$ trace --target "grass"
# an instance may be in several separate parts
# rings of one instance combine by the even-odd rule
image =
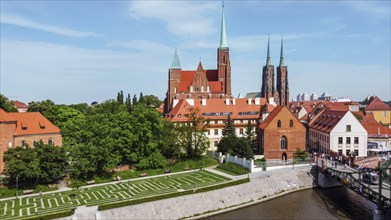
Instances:
[[[217,170],[224,172],[231,175],[239,175],[248,174],[249,172],[247,169],[237,164],[230,162],[222,164],[221,164],[216,167]]]
[[[173,194],[184,191],[195,189],[201,190],[206,187],[229,183],[230,179],[225,177],[214,174],[207,171],[195,171],[186,173],[176,174],[152,178],[135,180],[127,182],[114,183],[102,186],[90,187],[86,187],[76,190],[43,194],[41,199],[39,195],[23,198],[6,200],[0,202],[0,219],[4,220],[13,219],[21,219],[42,214],[43,216],[59,212],[69,211],[79,206],[85,205],[88,206],[100,205],[125,201],[139,200],[144,198],[153,197],[157,197],[168,194]]]
[[[35,186],[24,186],[18,187],[18,194],[19,196],[23,195],[23,190],[32,189],[33,189],[33,193],[46,192],[51,191],[58,190],[58,187],[52,188],[50,188],[46,185],[37,185]],[[4,198],[13,197],[16,195],[16,188],[2,188],[0,192],[0,198]]]

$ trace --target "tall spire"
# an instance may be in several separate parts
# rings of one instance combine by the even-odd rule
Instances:
[[[270,52],[270,47],[269,38],[269,34],[268,36],[268,42],[267,55],[267,59],[266,66],[271,66],[272,64],[271,65]]]
[[[220,48],[227,48],[228,46],[227,47],[226,34],[225,24],[224,9],[224,0],[222,3],[222,14],[221,29],[220,44]]]
[[[181,69],[179,68],[181,68],[179,58],[177,52],[177,51],[176,49],[173,57],[173,61],[171,67],[172,69],[177,68]]]
[[[283,35],[281,35],[281,48],[280,57],[280,61],[279,66],[282,67],[280,66],[285,66],[284,60],[283,49]]]

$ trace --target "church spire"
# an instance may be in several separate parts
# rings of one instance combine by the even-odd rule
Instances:
[[[268,36],[268,42],[267,55],[267,59],[266,66],[271,66],[272,64],[271,65],[270,52],[270,47],[269,38],[269,34]]]
[[[177,52],[177,51],[176,49],[173,57],[173,61],[171,67],[172,69],[177,68],[181,69],[179,68],[181,68],[179,58]]]
[[[221,29],[220,44],[220,48],[227,48],[228,46],[227,47],[226,34],[225,24],[224,9],[224,0],[222,3],[222,12]]]
[[[285,66],[284,60],[283,49],[283,35],[281,35],[281,47],[280,58],[280,62],[279,66],[282,67],[280,66]]]

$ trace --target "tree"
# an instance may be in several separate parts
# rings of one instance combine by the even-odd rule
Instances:
[[[235,147],[236,143],[238,140],[239,139],[235,136],[225,136],[227,137],[222,137],[219,143],[218,142],[217,150],[223,154],[233,154],[233,150]]]
[[[129,92],[126,98],[125,105],[128,112],[131,112],[132,110],[132,108],[130,95]]]
[[[181,148],[185,150],[188,157],[192,158],[196,158],[200,156],[209,146],[209,141],[205,134],[209,125],[209,121],[204,118],[200,113],[200,108],[188,108],[189,116],[189,120],[184,126],[180,126],[176,127],[178,139],[178,143]]]
[[[66,154],[64,148],[59,147],[51,145],[44,144],[41,140],[34,150],[35,150],[39,162],[40,178],[40,182],[44,183],[48,183],[53,182],[58,179],[61,178],[67,166],[67,159]]]
[[[225,127],[222,131],[222,136],[225,137],[232,136],[236,136],[236,133],[234,124],[232,120],[231,119],[230,114],[228,114],[227,119],[227,121]]]
[[[15,107],[13,102],[11,101],[5,96],[1,94],[0,95],[0,108],[7,112],[17,112],[17,109]]]
[[[28,104],[28,112],[39,112],[45,116],[46,118],[45,112],[51,109],[55,104],[54,102],[48,99],[40,102],[37,102],[33,101]]]
[[[293,154],[295,155],[293,155],[296,160],[297,158],[303,161],[307,159],[309,155],[308,154],[305,150],[301,150],[300,148],[297,148],[295,152]]]
[[[146,95],[145,97],[144,95],[142,101],[140,98],[140,103],[142,103],[149,107],[156,108],[157,108],[161,105],[162,101],[158,99],[159,98],[153,95]]]
[[[139,98],[138,102],[140,103],[144,103],[144,97],[142,92],[140,92]]]
[[[36,153],[33,148],[25,147],[18,147],[12,148],[5,152],[3,160],[5,163],[5,172],[9,177],[9,183],[13,185],[16,181],[17,176],[18,178],[18,183],[22,185],[25,184],[25,185],[34,186],[38,181],[40,176],[39,161]]]
[[[137,104],[138,100],[136,95],[135,93],[132,99],[132,105],[135,106]]]
[[[119,93],[118,91],[117,98],[117,102],[121,104],[125,103],[124,102],[124,97],[122,89]]]
[[[175,129],[174,124],[167,120],[163,120],[162,140],[162,144],[160,148],[159,148],[161,153],[167,158],[170,158],[179,159],[183,154],[181,147],[177,142],[177,138]]]
[[[255,150],[256,152],[257,146],[256,133],[254,131],[254,127],[251,122],[252,121],[248,120],[248,123],[245,130],[245,137],[249,143],[254,152]]]
[[[240,137],[242,138],[238,138],[234,146],[233,150],[233,154],[238,156],[238,157],[250,159],[254,157],[254,153],[251,146],[249,142],[246,138]]]

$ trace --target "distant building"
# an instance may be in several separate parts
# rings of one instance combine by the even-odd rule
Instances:
[[[365,109],[365,112],[368,113],[372,113],[374,117],[375,120],[385,125],[390,125],[391,123],[391,107],[384,103],[381,99],[376,96],[373,96],[369,98],[369,102]]]
[[[344,157],[352,156],[353,151],[355,156],[363,157],[367,156],[367,145],[368,133],[357,119],[350,111],[323,110],[311,120],[309,124],[309,144],[312,149],[320,153],[325,153],[334,157],[339,156],[346,156]]]
[[[259,148],[266,159],[280,159],[285,160],[293,158],[293,154],[296,150],[298,148],[305,151],[306,139],[306,128],[295,116],[286,106],[277,106],[261,123],[259,127]]]
[[[323,93],[322,93],[320,97],[317,99],[321,100],[325,100],[329,101],[333,99],[331,95],[325,92]]]
[[[46,144],[52,144],[58,146],[62,146],[62,138],[60,133],[60,129],[53,124],[40,113],[38,112],[14,113],[8,113],[1,109],[0,110],[0,131],[1,129],[0,138],[0,174],[4,168],[3,157],[4,153],[9,149],[18,146],[27,146],[33,147],[37,145],[41,140]]]
[[[316,93],[312,93],[314,94],[311,94],[310,99],[312,101],[318,100],[319,97],[318,96]]]
[[[28,108],[28,106],[24,103],[17,100],[15,101],[14,102],[14,106],[17,110],[19,112],[27,112]]]

